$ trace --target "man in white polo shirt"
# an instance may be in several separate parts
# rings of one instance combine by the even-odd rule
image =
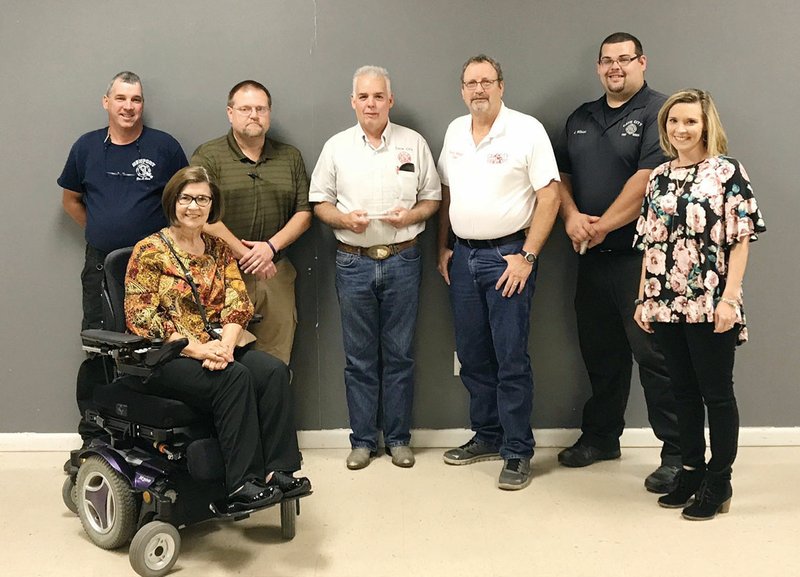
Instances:
[[[445,463],[459,465],[502,458],[505,462],[498,481],[499,489],[520,490],[530,483],[530,460],[533,454],[534,440],[530,422],[533,393],[533,380],[528,348],[531,306],[539,255],[551,231],[559,209],[558,170],[549,138],[543,127],[535,118],[507,108],[502,101],[504,83],[500,63],[483,54],[468,59],[462,68],[461,93],[470,114],[454,120],[448,128],[438,165],[442,184],[443,209],[440,214],[438,269],[450,287],[461,379],[470,394],[470,420],[474,436],[468,443],[444,453]],[[451,230],[455,237],[454,245],[448,242]]]
[[[393,105],[390,78],[385,68],[364,65],[354,73],[351,103],[358,122],[355,126],[335,135],[326,142],[312,176],[309,197],[317,217],[332,228],[338,241],[336,260],[336,288],[340,306],[346,364],[344,376],[351,429],[351,452],[346,462],[349,469],[363,469],[377,453],[379,391],[382,395],[384,441],[395,465],[406,468],[414,465],[414,455],[409,446],[413,389],[414,358],[412,346],[416,323],[421,272],[421,263],[417,237],[424,229],[426,220],[437,211],[441,199],[440,184],[433,157],[425,140],[415,131],[389,122],[389,111]]]

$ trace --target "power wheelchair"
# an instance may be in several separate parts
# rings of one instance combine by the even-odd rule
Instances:
[[[105,430],[107,435],[71,452],[67,478],[62,489],[62,497],[68,509],[79,516],[84,529],[91,541],[103,549],[117,549],[130,541],[129,558],[132,568],[143,577],[159,577],[168,573],[178,558],[181,542],[179,528],[213,518],[237,521],[248,518],[255,509],[232,513],[225,512],[224,460],[214,433],[210,415],[202,414],[182,402],[147,394],[146,379],[162,364],[177,357],[186,344],[185,340],[163,344],[125,333],[124,278],[132,247],[112,251],[106,258],[103,288],[105,330],[84,330],[81,334],[84,351],[101,355],[114,364],[114,381],[94,389],[94,408],[86,411],[85,419]],[[296,517],[300,511],[299,499],[306,495],[280,500],[281,535],[288,540],[296,535]]]

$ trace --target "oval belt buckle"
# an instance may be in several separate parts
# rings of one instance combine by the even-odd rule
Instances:
[[[387,258],[391,255],[391,251],[389,246],[385,245],[375,245],[368,248],[366,252],[369,257],[374,260],[383,260]]]

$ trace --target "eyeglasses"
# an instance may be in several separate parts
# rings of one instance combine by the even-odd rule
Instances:
[[[243,116],[250,116],[254,110],[258,116],[265,116],[271,109],[267,106],[243,106],[241,107],[231,108]]]
[[[484,90],[489,89],[493,84],[499,81],[499,78],[491,80],[485,79],[479,81],[473,80],[466,82],[462,82],[462,86],[466,89],[470,91],[476,90],[479,84]]]
[[[177,204],[184,206],[189,206],[194,202],[200,207],[205,207],[209,206],[212,200],[212,197],[205,195],[200,195],[194,196],[187,194],[181,193],[177,198]]]
[[[642,55],[622,55],[615,59],[608,57],[603,57],[599,59],[598,63],[603,67],[611,67],[614,63],[618,63],[621,67],[625,67],[635,60],[639,60]]]

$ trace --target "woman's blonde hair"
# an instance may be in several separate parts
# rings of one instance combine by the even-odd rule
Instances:
[[[674,158],[678,156],[677,151],[669,141],[666,126],[670,111],[674,105],[684,103],[700,103],[703,117],[703,129],[702,138],[708,154],[712,156],[725,155],[728,151],[726,134],[720,120],[718,112],[710,94],[702,90],[692,88],[682,90],[669,97],[661,108],[658,115],[659,138],[661,147],[667,155]]]

